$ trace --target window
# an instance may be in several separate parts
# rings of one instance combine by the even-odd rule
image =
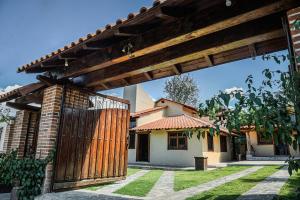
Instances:
[[[221,152],[227,152],[227,136],[220,135],[220,146]]]
[[[214,151],[213,136],[209,133],[207,133],[207,145],[208,151]]]
[[[258,144],[260,145],[264,145],[273,144],[273,140],[272,137],[268,137],[262,133],[258,133],[257,136]]]
[[[128,128],[132,129],[130,128],[135,128],[136,126],[136,118],[130,118],[130,127]]]
[[[135,149],[135,140],[136,136],[135,138],[136,135],[134,131],[130,131],[129,134],[129,147],[127,148],[131,149]]]
[[[180,132],[171,132],[169,133],[168,134],[168,150],[187,150],[187,137],[184,133]]]

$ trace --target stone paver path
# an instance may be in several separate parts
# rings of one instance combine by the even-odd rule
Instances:
[[[10,200],[10,193],[0,193],[0,200]]]
[[[121,197],[110,195],[97,194],[97,193],[90,191],[89,192],[81,190],[76,190],[78,191],[61,192],[57,193],[51,193],[40,196],[34,199],[37,200],[136,200],[136,198],[130,197]]]
[[[287,180],[288,180],[289,176],[288,172],[287,167],[284,167],[272,175],[267,178],[263,181],[259,183],[251,189],[238,198],[237,200],[273,200]]]
[[[97,193],[104,194],[110,194],[114,192],[128,184],[134,181],[144,175],[148,172],[150,171],[148,170],[141,170],[132,175],[128,177],[124,180],[119,181],[113,184],[105,186],[96,191]]]
[[[164,171],[164,172],[160,178],[156,183],[152,189],[147,196],[148,197],[154,199],[155,199],[160,196],[163,196],[167,194],[170,194],[174,193],[173,187],[174,185],[174,175],[175,175],[174,171]]]
[[[203,184],[183,190],[176,192],[170,195],[165,195],[155,199],[160,200],[166,200],[164,199],[173,200],[183,200],[189,197],[191,197],[197,194],[202,192],[207,191],[214,188],[226,183],[237,179],[247,175],[256,171],[262,168],[262,166],[255,166],[237,173],[220,178]]]

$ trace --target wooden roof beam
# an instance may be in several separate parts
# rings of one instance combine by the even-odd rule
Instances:
[[[124,55],[119,57],[104,59],[92,65],[86,65],[71,69],[69,71],[65,72],[64,77],[68,77],[77,76],[87,73],[95,71],[101,69],[106,68],[112,65],[128,61],[134,58],[140,57],[160,50],[169,47],[173,46],[207,35],[241,24],[279,12],[290,8],[296,4],[296,0],[280,0],[271,4],[236,16],[216,23],[210,25],[203,28],[197,29],[185,34],[180,35],[171,39],[167,40],[157,44],[153,44],[142,49],[140,49],[132,53],[132,56]],[[123,27],[119,27],[119,31],[128,33],[129,32],[121,29],[128,28],[128,25]],[[133,26],[141,26],[139,25],[133,25],[129,28],[135,30],[133,29],[137,28]]]
[[[82,47],[83,50],[90,50],[95,51],[102,50],[105,48],[97,47],[93,47],[86,45],[88,44],[83,44]]]
[[[147,80],[151,81],[149,80],[153,80],[153,76],[150,71],[149,72],[145,72],[143,73],[144,75],[147,79]]]
[[[206,61],[208,64],[208,66],[214,66],[214,62],[213,57],[212,55],[205,55],[204,57]]]
[[[171,65],[176,65],[174,64],[182,63],[201,58],[208,54],[219,53],[229,50],[235,49],[243,46],[247,46],[251,44],[255,41],[256,42],[260,42],[271,39],[279,38],[284,36],[284,34],[282,30],[276,30],[270,32],[254,36],[233,42],[210,48],[200,51],[185,55],[172,59],[168,60],[164,62],[160,62],[157,64],[150,65],[136,69],[132,71],[121,73],[120,74],[105,78],[105,77],[102,78],[87,84],[87,87],[93,87],[99,84],[99,83],[103,83],[117,80],[125,78],[132,76],[137,75],[146,71],[149,71],[156,70],[168,67]]]
[[[111,89],[107,86],[108,85],[104,83],[100,83],[100,84],[103,88],[109,90],[107,89]]]
[[[130,84],[129,80],[127,79],[129,78],[123,78],[122,81],[126,84],[124,85],[129,86]]]
[[[32,93],[34,94],[31,94],[17,98],[16,100],[15,98],[15,103],[19,103],[26,104],[33,103],[42,104],[43,99],[42,94],[36,93]]]
[[[6,102],[6,106],[19,110],[27,110],[34,111],[38,111],[42,108],[38,107],[33,106],[20,103],[8,102]]]
[[[252,58],[255,59],[257,55],[256,47],[255,44],[250,44],[249,46],[248,44],[249,51],[251,55]]]
[[[174,65],[173,64],[172,69],[176,75],[180,75],[182,72],[182,68],[181,64],[178,63]]]

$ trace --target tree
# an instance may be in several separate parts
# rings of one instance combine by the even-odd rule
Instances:
[[[11,118],[11,109],[7,107],[2,104],[0,104],[0,123],[3,122],[8,122]]]
[[[198,101],[199,91],[199,90],[196,83],[194,79],[187,74],[188,75],[183,75],[175,76],[169,79],[165,82],[164,92],[165,92],[167,98],[180,103],[189,105],[194,106],[196,106]]]

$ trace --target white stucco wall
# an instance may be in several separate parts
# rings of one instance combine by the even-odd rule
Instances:
[[[214,145],[214,151],[208,151],[207,138],[207,134],[205,134],[205,136],[203,139],[203,155],[206,157],[208,157],[207,162],[208,160],[208,165],[212,165],[213,166],[221,162],[223,162],[230,161],[232,156],[231,151],[232,151],[231,140],[229,136],[227,136],[227,152],[221,152],[220,140],[220,136],[218,135],[214,135],[213,139]]]
[[[194,156],[202,156],[202,151],[201,153],[202,145],[202,139],[198,140],[195,133],[194,135],[193,133],[193,137],[188,139],[188,149],[186,150],[168,150],[168,135],[166,131],[154,131],[151,133],[150,140],[150,163],[153,164],[160,165],[183,166],[194,166]]]
[[[183,105],[178,104],[170,101],[165,100],[163,104],[161,101],[156,103],[157,106],[168,106],[166,110],[166,116],[176,116],[184,114],[195,117],[195,115],[190,112],[184,110]]]
[[[188,150],[168,150],[168,135],[166,131],[153,131],[150,135],[150,164],[157,165],[181,166],[194,167],[194,156],[200,156],[202,155],[201,151],[202,147],[202,139],[198,140],[195,133],[192,138],[188,139]],[[128,154],[128,163],[136,163],[136,149],[129,149]],[[137,139],[136,142],[137,144]]]
[[[150,96],[144,90],[140,84],[136,84],[138,85],[133,85],[124,87],[123,98],[129,100],[130,102],[130,111],[131,113],[140,111],[154,107],[154,102]]]
[[[160,111],[156,111],[152,113],[142,116],[138,118],[137,119],[136,124],[137,122],[137,126],[141,126],[141,125],[155,121],[161,119],[165,116],[165,110],[158,110]]]
[[[255,156],[275,156],[275,148],[273,144],[266,144],[268,145],[262,144],[258,144],[257,135],[256,131],[253,131],[249,132],[250,139],[250,143],[253,147],[255,151]],[[289,149],[292,156],[300,156],[299,150],[299,146],[298,145],[296,152],[290,145]]]

